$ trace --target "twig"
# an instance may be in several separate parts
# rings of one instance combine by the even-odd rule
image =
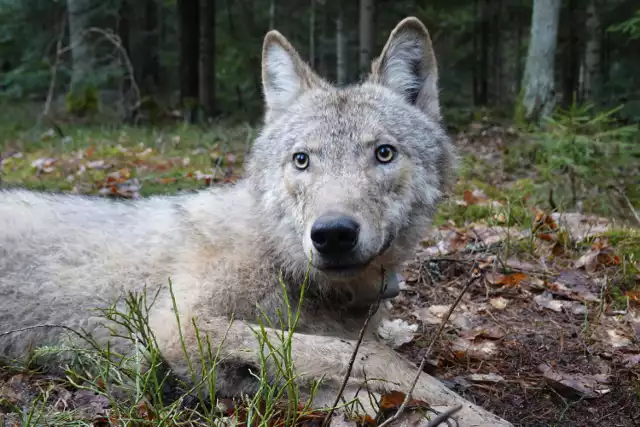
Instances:
[[[56,50],[54,62],[51,67],[51,77],[46,100],[43,109],[42,116],[45,117],[49,115],[52,102],[54,94],[57,77],[58,67],[60,59],[62,46],[62,42],[66,29],[66,25],[67,21],[66,16],[63,20],[58,38],[56,44]]]
[[[346,372],[340,388],[335,400],[323,422],[321,427],[327,427],[336,408],[339,403],[347,384],[360,346],[365,332],[372,317],[376,313],[380,303],[381,297],[384,292],[385,285],[384,281],[385,275],[384,267],[381,266],[381,287],[376,302],[370,305],[367,316],[359,333],[359,335]]]
[[[462,407],[462,405],[458,405],[454,407],[449,409],[437,416],[427,424],[427,427],[437,427],[443,422],[447,420],[454,414],[459,411]]]
[[[401,405],[393,416],[389,418],[377,427],[385,427],[397,420],[404,411],[408,403],[411,399],[412,394],[417,384],[419,377],[422,372],[424,367],[431,352],[433,346],[440,336],[445,325],[448,321],[452,313],[461,300],[463,296],[473,283],[481,277],[481,274],[475,272],[479,271],[477,263],[475,261],[471,271],[472,275],[450,308],[446,315],[442,320],[429,346],[423,356],[415,377],[410,388],[406,394],[405,398]]]
[[[81,338],[86,339],[81,333],[69,327],[64,325],[50,324],[41,324],[39,325],[35,325],[21,328],[7,331],[0,333],[0,337],[2,337],[13,334],[39,328],[61,328],[73,333]]]
[[[638,224],[640,225],[640,217],[629,199],[623,192],[620,192],[626,203],[633,215]]]

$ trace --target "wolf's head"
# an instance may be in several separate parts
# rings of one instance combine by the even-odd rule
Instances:
[[[437,65],[428,31],[417,18],[405,18],[392,32],[380,56],[373,62],[371,75],[360,84],[345,88],[336,88],[313,72],[284,37],[275,30],[265,36],[262,58],[263,89],[266,105],[265,122],[248,162],[248,177],[264,217],[265,235],[275,241],[293,267],[305,271],[311,258],[314,272],[334,281],[352,280],[383,265],[389,268],[409,255],[429,224],[437,203],[444,195],[452,179],[455,157],[452,146],[442,127],[437,85],[438,79]]]

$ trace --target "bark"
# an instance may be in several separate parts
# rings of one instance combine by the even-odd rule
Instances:
[[[91,48],[87,38],[85,32],[90,26],[90,13],[92,5],[91,0],[67,0],[67,6],[69,21],[69,38],[71,47],[72,65],[71,90],[74,91],[82,84],[89,74],[93,61]]]
[[[599,93],[601,78],[601,56],[602,32],[597,0],[590,0],[587,7],[586,34],[587,38],[585,47],[584,60],[584,84],[583,89],[584,99],[592,102],[596,100]]]
[[[532,17],[531,34],[523,82],[524,92],[522,100],[525,119],[535,122],[551,114],[555,106],[555,57],[561,0],[534,0]]]
[[[581,32],[582,24],[578,18],[580,10],[577,0],[568,0],[566,11],[566,19],[560,18],[562,22],[568,22],[566,40],[564,43],[565,47],[562,54],[563,78],[563,105],[568,108],[573,101],[576,92],[579,87],[580,75],[580,66],[579,43],[580,45],[579,35]]]
[[[180,99],[183,106],[189,110],[189,120],[194,123],[197,118],[197,110],[199,78],[199,0],[178,0],[178,12],[180,39]]]
[[[346,85],[348,72],[347,68],[346,47],[346,41],[344,23],[344,17],[342,9],[340,7],[336,21],[336,81],[338,85]]]
[[[315,39],[315,35],[316,31],[315,27],[316,17],[316,4],[315,0],[311,0],[310,9],[309,35],[309,65],[313,68],[315,68],[315,59],[316,53],[315,44],[316,46]]]
[[[361,76],[367,75],[370,71],[374,40],[374,13],[375,9],[374,0],[360,0],[359,21],[359,70]]]
[[[275,28],[275,22],[276,8],[276,4],[275,0],[271,0],[270,2],[269,13],[269,29],[271,30]]]
[[[492,58],[493,80],[491,102],[495,105],[499,105],[503,100],[502,94],[504,93],[506,88],[502,88],[503,82],[503,57],[502,59],[503,39],[504,36],[502,26],[502,8],[503,10],[502,0],[494,0],[494,4],[492,10],[493,14],[492,37]]]
[[[159,34],[158,5],[155,0],[146,0],[145,7],[145,40],[144,59],[141,79],[141,83],[145,90],[153,93],[159,84],[159,73],[160,69],[159,54]]]
[[[206,115],[210,117],[215,115],[215,50],[215,19],[216,7],[215,0],[200,0],[200,51],[199,74],[199,101]]]

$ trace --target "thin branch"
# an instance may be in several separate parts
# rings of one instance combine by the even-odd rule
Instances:
[[[435,418],[428,423],[426,427],[436,427],[440,425],[442,423],[446,421],[454,414],[459,411],[462,407],[462,405],[458,405],[454,407],[449,409],[435,417]]]
[[[371,319],[378,309],[382,295],[385,289],[385,282],[384,284],[385,272],[384,267],[381,266],[381,284],[377,299],[369,308],[367,316],[359,333],[359,335],[346,372],[340,388],[335,400],[323,422],[322,427],[327,427],[336,408],[340,402],[340,400],[348,382],[355,360],[365,332]]]
[[[410,388],[406,394],[405,398],[401,405],[393,416],[389,418],[377,427],[385,427],[397,420],[404,411],[408,403],[411,399],[412,394],[417,384],[419,377],[422,372],[424,367],[431,352],[433,346],[440,336],[445,325],[448,321],[452,313],[461,300],[463,296],[473,283],[474,283],[482,276],[476,262],[475,261],[471,271],[472,275],[445,316],[442,320],[439,327],[430,344],[423,356],[415,377]]]
[[[63,20],[58,38],[56,44],[56,52],[54,62],[51,67],[51,77],[46,100],[43,109],[42,116],[47,117],[50,111],[55,89],[57,78],[58,66],[60,59],[61,55],[62,43],[66,29],[67,20],[66,15]]]
[[[92,33],[96,33],[100,35],[116,48],[123,62],[128,75],[135,98],[133,105],[129,110],[134,110],[140,107],[141,99],[141,92],[135,78],[134,68],[126,49],[122,44],[121,38],[115,33],[109,29],[106,30],[98,27],[91,27],[79,32],[79,36],[75,42],[63,47],[58,45],[56,59],[65,53],[74,49],[78,44],[82,43],[87,36]]]
[[[621,194],[633,215],[638,224],[640,225],[640,217],[628,197],[622,191]]]

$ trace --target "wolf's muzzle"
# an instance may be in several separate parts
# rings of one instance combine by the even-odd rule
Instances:
[[[329,213],[321,216],[313,223],[310,234],[314,248],[322,255],[331,258],[341,257],[350,253],[357,246],[360,230],[360,226],[354,218],[341,214],[333,213]]]

